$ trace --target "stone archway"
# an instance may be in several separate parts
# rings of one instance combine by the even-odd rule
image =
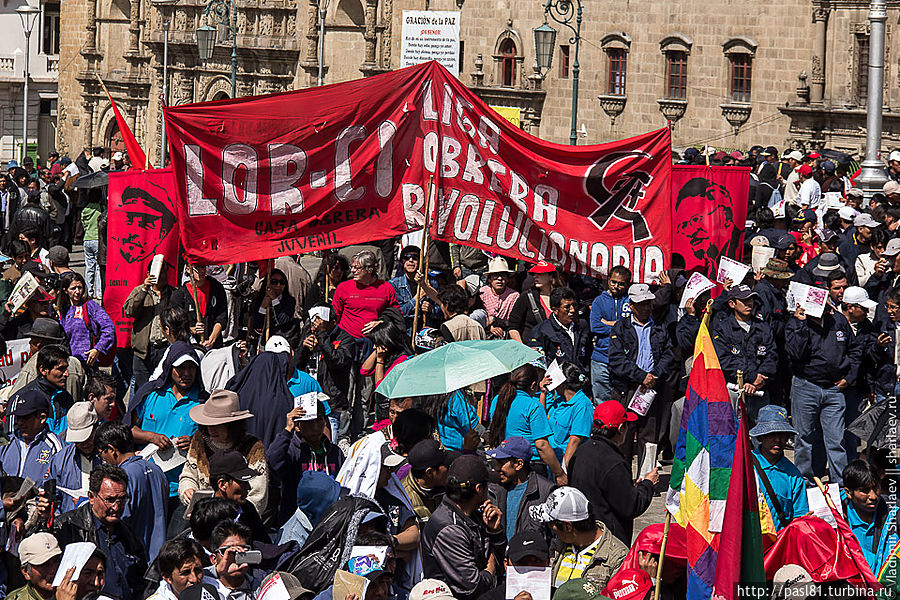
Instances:
[[[215,76],[209,83],[201,96],[202,101],[206,101],[226,99],[232,97],[231,79],[224,76]]]

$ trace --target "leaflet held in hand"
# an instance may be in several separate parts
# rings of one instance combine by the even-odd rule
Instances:
[[[787,310],[791,312],[795,312],[798,306],[804,309],[806,315],[818,318],[822,317],[827,300],[827,291],[823,289],[796,282],[791,282],[786,295]]]
[[[720,259],[719,266],[717,273],[717,283],[724,284],[726,280],[731,280],[732,285],[738,285],[742,283],[744,278],[750,270],[750,266],[727,257],[723,255]]]
[[[699,272],[693,272],[684,289],[682,297],[680,302],[679,307],[683,309],[687,301],[691,299],[695,299],[702,294],[715,287],[714,283]]]

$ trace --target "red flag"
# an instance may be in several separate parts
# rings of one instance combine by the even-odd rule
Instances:
[[[144,152],[135,138],[102,80],[99,80],[104,91],[107,95],[114,113],[117,125],[121,134],[133,167],[139,169],[149,169],[150,165]]]

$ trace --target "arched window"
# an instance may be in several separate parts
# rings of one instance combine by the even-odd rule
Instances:
[[[230,97],[228,93],[224,91],[219,91],[214,95],[212,99],[213,101],[224,100],[229,99]]]
[[[503,40],[500,46],[501,64],[501,76],[502,86],[507,87],[514,87],[516,82],[516,63],[517,51],[515,43],[512,39],[508,38]]]
[[[729,89],[732,103],[749,103],[751,98],[752,78],[752,64],[758,45],[756,41],[746,36],[739,36],[728,39],[723,45],[723,50],[729,63]]]

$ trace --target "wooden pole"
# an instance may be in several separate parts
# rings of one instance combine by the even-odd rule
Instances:
[[[271,303],[266,308],[266,312],[265,327],[263,341],[268,342],[270,336],[271,318]],[[268,259],[267,264],[267,270],[265,282],[265,286],[263,290],[264,298],[267,293],[269,285],[270,285],[271,273],[274,267],[274,259]]]
[[[197,281],[194,276],[194,266],[189,263],[188,267],[189,269],[192,292],[193,303],[194,303],[197,319],[196,325],[202,325],[201,316],[199,305],[197,290]],[[204,330],[204,334],[200,336],[200,342],[203,343],[206,333]]]
[[[431,202],[433,191],[433,174],[429,181],[429,189],[425,207],[424,218],[422,247],[420,247],[419,266],[423,273],[424,277],[428,277],[428,265],[427,267],[428,254],[429,226]],[[420,311],[421,300],[423,289],[421,285],[417,285],[415,300],[415,307],[413,324],[411,338],[411,345],[415,348],[415,340],[418,328]]]
[[[667,509],[663,535],[658,562],[656,577],[656,583],[654,591],[654,600],[659,600],[661,591],[663,567],[671,518],[671,514]]]
[[[706,166],[710,166],[710,161],[709,148],[708,144],[704,146],[704,150]]]

